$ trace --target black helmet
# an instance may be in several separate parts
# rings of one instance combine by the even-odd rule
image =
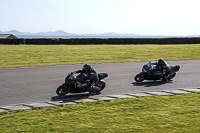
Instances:
[[[164,66],[165,62],[164,59],[159,59],[158,62],[158,66]]]
[[[88,72],[91,68],[91,65],[90,64],[87,64],[83,65],[83,70],[84,72]]]

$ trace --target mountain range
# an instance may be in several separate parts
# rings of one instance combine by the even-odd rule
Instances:
[[[61,30],[60,30],[53,32],[40,32],[36,33],[26,32],[21,32],[16,30],[13,30],[9,31],[3,31],[5,32],[1,31],[0,30],[0,34],[6,34],[21,35],[77,35],[72,33],[67,33]]]
[[[0,34],[6,34],[21,35],[55,35],[70,36],[139,36],[141,35],[133,34],[120,34],[112,32],[108,33],[94,34],[82,34],[68,33],[62,30],[58,30],[54,32],[40,32],[36,33],[26,32],[21,32],[16,30],[13,30],[9,31],[0,31]]]
[[[146,35],[130,34],[121,34],[112,32],[108,33],[94,34],[80,34],[72,33],[68,33],[62,30],[58,30],[53,32],[49,31],[51,32],[40,32],[36,33],[26,32],[21,32],[17,30],[13,30],[9,31],[0,31],[0,34],[12,34],[17,36],[18,34],[18,36],[29,35],[36,35],[40,36],[38,35],[51,36],[123,36],[121,37],[125,36],[128,37],[126,36],[135,37],[149,37],[147,36],[151,37],[149,36],[154,37],[199,37],[199,35],[195,35],[181,36],[170,36],[164,35],[166,36],[160,35]]]

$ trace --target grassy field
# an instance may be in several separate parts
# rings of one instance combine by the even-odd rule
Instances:
[[[0,68],[23,67],[39,66],[60,65],[78,64],[93,63],[98,63],[119,62],[127,62],[150,61],[154,61],[160,58],[164,58],[166,60],[181,60],[200,59],[200,44],[186,44],[184,45],[0,45]]]
[[[28,111],[5,111],[0,113],[0,133],[30,132],[47,132],[52,133],[59,132],[94,133],[92,132],[103,133],[120,133],[134,132],[151,133],[159,132],[157,133],[174,132],[181,133],[185,132],[194,133],[200,132],[200,98],[200,93],[171,96],[154,96],[141,98],[125,99],[119,99],[113,102],[107,102],[98,101],[91,103],[83,103],[76,105],[64,106],[56,106],[51,108],[35,109]],[[0,68],[23,67],[38,66],[61,65],[75,64],[94,63],[123,62],[150,61],[154,61],[160,58],[164,58],[166,60],[183,60],[200,59],[200,44],[189,44],[187,45],[0,45]]]
[[[200,132],[200,98],[200,93],[192,93],[188,94],[171,96],[155,96],[139,98],[125,99],[120,99],[116,101],[112,102],[106,102],[98,101],[91,103],[82,103],[75,105],[62,106],[58,106],[50,108],[46,108],[38,110],[34,110],[17,112],[11,111],[7,112],[3,112],[0,116],[0,132],[3,133],[27,132],[29,133],[34,132],[41,133],[45,132],[52,133],[58,132],[85,133],[126,133],[130,132],[153,133],[196,133]]]

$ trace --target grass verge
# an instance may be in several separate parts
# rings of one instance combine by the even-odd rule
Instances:
[[[129,62],[150,61],[154,61],[160,58],[164,58],[166,60],[187,60],[200,59],[200,44],[186,44],[184,45],[0,45],[0,68],[23,67],[41,66],[60,65],[78,64],[93,63],[100,63],[121,62]]]
[[[163,133],[168,132],[176,132],[181,133],[186,132],[195,133],[200,132],[200,98],[200,93],[192,93],[188,94],[169,96],[155,96],[139,98],[125,99],[119,99],[113,102],[106,102],[98,101],[91,103],[81,103],[77,105],[58,106],[51,108],[46,108],[38,110],[34,110],[22,112],[17,112],[9,111],[1,115],[0,116],[0,132],[4,133],[9,132],[74,132],[81,133],[85,132],[92,133],[96,132],[100,133],[133,132]]]

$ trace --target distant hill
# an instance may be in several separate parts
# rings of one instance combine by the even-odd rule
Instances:
[[[6,31],[4,32],[0,31],[0,34],[13,34],[18,35],[23,33],[16,30],[12,30],[10,31]]]
[[[0,31],[0,34],[7,34],[22,35],[77,35],[72,33],[67,33],[61,30],[60,30],[53,32],[41,32],[37,33],[25,32],[21,32],[16,30],[12,30],[10,31],[3,31],[5,32]]]
[[[0,34],[6,34],[21,35],[61,35],[65,36],[63,35],[68,36],[139,36],[141,35],[133,34],[121,34],[110,32],[112,33],[108,33],[94,34],[82,34],[68,33],[62,30],[58,30],[54,32],[40,32],[36,33],[26,32],[21,32],[16,30],[12,30],[10,31],[0,31]]]
[[[18,36],[29,35],[36,36],[40,36],[42,35],[47,37],[48,36],[73,36],[71,37],[76,36],[85,36],[102,37],[139,37],[140,38],[144,37],[144,38],[148,37],[153,38],[153,37],[157,38],[166,37],[199,37],[199,35],[195,35],[181,36],[169,36],[165,35],[167,36],[157,35],[146,35],[130,34],[121,34],[112,32],[108,33],[96,34],[82,34],[68,33],[62,30],[58,30],[53,32],[49,31],[50,32],[40,32],[36,33],[26,32],[21,32],[16,30],[12,30],[10,31],[0,31],[0,34],[12,34]]]

